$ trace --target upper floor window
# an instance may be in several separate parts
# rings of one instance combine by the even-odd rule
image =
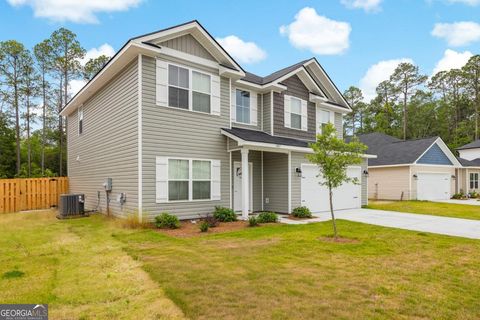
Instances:
[[[478,173],[470,173],[470,189],[478,189],[479,175]]]
[[[78,110],[78,134],[82,134],[83,132],[83,124],[84,120],[83,107],[80,107]]]
[[[206,113],[210,113],[210,109],[211,79],[209,75],[201,73],[196,71],[192,71],[192,109],[195,111],[205,112]]]
[[[187,69],[172,65],[169,65],[168,74],[169,94],[168,98],[168,102],[169,106],[179,108],[185,109],[189,109],[189,70]]]
[[[250,122],[250,92],[242,90],[236,89],[236,122],[245,123],[249,124]]]
[[[302,130],[302,116],[301,103],[301,99],[299,99],[292,97],[291,100],[291,107],[290,111],[291,123],[291,128],[298,129]]]
[[[323,132],[324,127],[329,123],[331,122],[331,111],[323,110],[319,110],[318,117],[319,115],[317,123],[318,128],[320,131],[319,133]]]
[[[306,131],[308,130],[308,118],[307,101],[303,100],[299,98],[287,95],[284,95],[284,125],[288,128]]]

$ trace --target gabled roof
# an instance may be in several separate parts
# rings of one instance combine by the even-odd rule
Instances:
[[[468,160],[458,157],[457,156],[457,160],[461,163],[462,166],[467,167],[475,167],[479,168],[480,166],[480,158],[472,160]]]
[[[457,150],[463,150],[467,149],[480,148],[480,140],[477,140],[470,143],[464,145],[456,149]]]
[[[270,83],[300,68],[302,68],[305,63],[311,59],[309,59],[294,64],[285,68],[284,68],[264,77],[258,76],[252,73],[246,71],[246,75],[242,80],[262,85]]]
[[[416,163],[417,160],[431,148],[434,143],[438,143],[442,150],[451,161],[453,163],[460,164],[447,148],[439,137],[434,137],[404,141],[394,137],[381,133],[371,133],[369,134],[359,135],[358,138],[361,142],[368,146],[367,154],[376,154],[377,158],[369,161],[369,166],[378,166],[399,165],[403,164],[407,165]]]

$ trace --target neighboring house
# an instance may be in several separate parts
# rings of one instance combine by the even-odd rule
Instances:
[[[341,138],[343,115],[351,111],[348,104],[316,59],[307,59],[263,78],[244,71],[196,20],[184,24],[130,39],[96,76],[76,94],[60,113],[67,118],[68,162],[70,192],[86,194],[86,209],[106,210],[108,195],[110,212],[119,217],[137,212],[142,219],[151,219],[162,212],[170,212],[182,219],[195,218],[212,212],[215,206],[231,207],[245,216],[250,212],[264,210],[289,213],[296,207],[306,205],[314,211],[328,210],[328,192],[318,184],[318,170],[304,156],[312,150],[308,146],[325,123],[334,123]],[[362,180],[362,185],[346,184],[335,192],[335,209],[359,207],[367,202],[366,158],[363,165],[349,168],[349,174]],[[105,192],[110,189],[106,179],[111,177],[111,192]]]
[[[369,161],[368,171],[369,175],[368,197],[372,199],[401,200],[432,200],[449,199],[457,189],[457,177],[462,169],[460,163],[441,138],[437,137],[404,141],[382,133],[363,134],[358,137],[360,141],[368,146],[368,153],[377,155],[377,158]]]
[[[458,178],[458,183],[457,190],[465,193],[473,191],[480,192],[479,184],[480,166],[480,139],[460,147],[456,149],[458,150],[459,155],[458,159],[462,165],[463,169],[459,171]]]

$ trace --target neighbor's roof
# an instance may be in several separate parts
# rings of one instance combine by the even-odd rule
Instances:
[[[439,137],[433,137],[421,139],[404,141],[394,137],[381,133],[371,133],[369,134],[359,135],[358,138],[362,143],[368,146],[367,154],[376,154],[378,158],[369,160],[369,166],[391,165],[406,164],[413,164]],[[346,140],[352,140],[350,138]]]
[[[310,61],[312,59],[307,59],[277,71],[271,74],[264,77],[259,76],[249,72],[244,72],[247,74],[246,75],[242,80],[261,85],[267,84],[276,80],[303,66],[306,62]]]
[[[480,148],[480,140],[475,140],[477,141],[474,141],[470,143],[464,145],[456,149],[457,150],[471,149],[476,148]]]
[[[467,167],[480,167],[480,158],[472,160],[468,160],[458,157],[457,158],[459,162],[460,162],[462,166]]]

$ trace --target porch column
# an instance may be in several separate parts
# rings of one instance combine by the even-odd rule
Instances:
[[[242,147],[241,152],[242,177],[242,218],[248,221],[249,205],[250,201],[249,197],[250,193],[249,186],[249,167],[248,158],[249,150]]]

